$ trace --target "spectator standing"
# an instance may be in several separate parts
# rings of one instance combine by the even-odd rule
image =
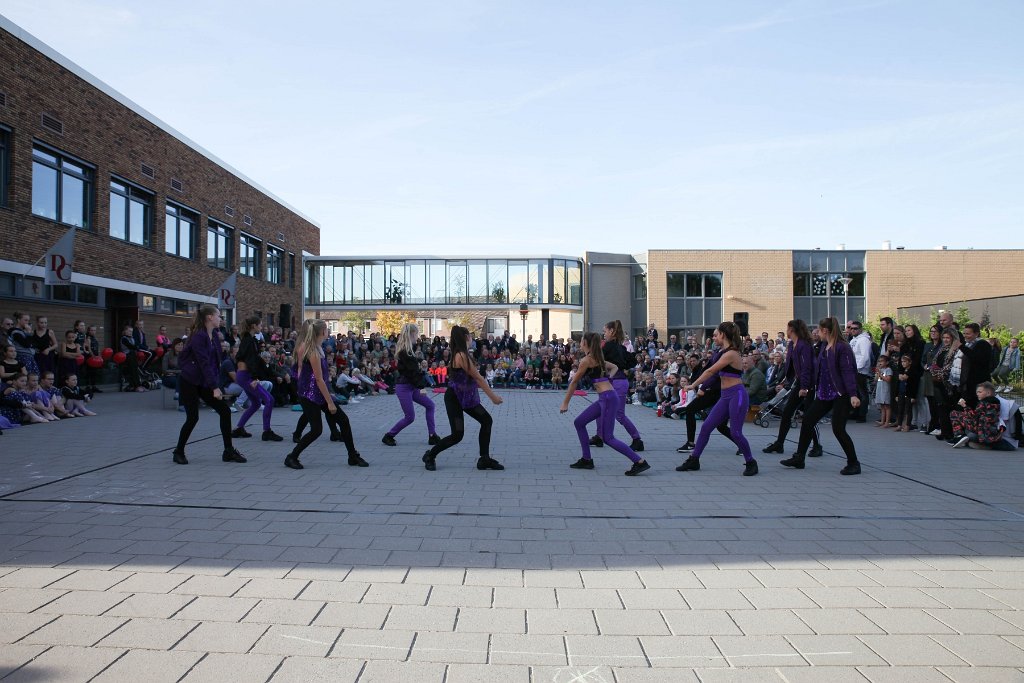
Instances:
[[[977,404],[977,386],[983,382],[988,382],[991,378],[991,360],[992,354],[991,347],[988,342],[980,337],[980,326],[973,322],[964,326],[962,333],[964,340],[964,366],[961,377],[961,395],[970,407],[974,408]]]
[[[1016,374],[1020,370],[1021,364],[1021,358],[1018,338],[1012,337],[1009,341],[1007,347],[1002,350],[996,367],[993,373],[993,379],[997,385],[996,390],[1000,392],[1005,392],[1011,390],[1010,381],[1011,376]]]
[[[873,342],[869,333],[864,328],[860,321],[852,320],[847,323],[846,329],[850,340],[849,344],[854,355],[856,370],[855,377],[859,406],[854,412],[852,416],[855,421],[859,423],[866,422],[869,393],[869,382],[874,378],[873,347]]]

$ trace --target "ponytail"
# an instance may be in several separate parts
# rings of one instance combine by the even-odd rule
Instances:
[[[721,323],[717,328],[718,332],[724,336],[728,341],[732,349],[742,354],[743,348],[742,339],[738,325],[730,321],[726,321]]]
[[[589,355],[597,362],[597,366],[603,373],[604,369],[604,359],[601,345],[602,339],[601,335],[595,332],[589,332],[584,335],[583,339],[588,344],[589,350]]]
[[[605,328],[613,330],[614,341],[620,344],[622,344],[625,339],[625,334],[620,320],[614,320],[605,324]]]
[[[207,303],[198,306],[196,315],[190,327],[190,336],[194,335],[201,330],[205,330],[206,326],[206,317],[217,314],[219,310],[218,307],[212,304]]]

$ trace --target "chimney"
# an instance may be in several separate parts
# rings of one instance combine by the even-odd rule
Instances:
[[[889,240],[885,240],[882,244],[882,250],[887,251],[892,250],[892,242]]]
[[[846,246],[845,243],[841,243],[837,245],[837,249],[840,251],[845,251]]]

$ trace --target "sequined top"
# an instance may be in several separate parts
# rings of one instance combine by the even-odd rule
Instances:
[[[317,385],[314,373],[307,356],[303,360],[298,379],[298,394],[300,397],[317,404],[324,405],[326,401]],[[327,361],[325,356],[321,355],[320,360],[322,377],[326,380],[329,375]]]
[[[481,404],[477,383],[463,368],[453,367],[448,376],[448,385],[450,389],[454,391],[461,407],[465,409],[474,407]]]
[[[820,368],[816,393],[818,400],[827,401],[835,400],[839,395],[834,385],[830,368],[828,363],[822,363]]]

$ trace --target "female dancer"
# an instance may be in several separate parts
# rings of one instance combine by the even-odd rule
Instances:
[[[625,413],[626,400],[629,392],[629,381],[625,371],[636,366],[636,358],[634,354],[628,353],[623,345],[625,336],[620,320],[614,320],[604,325],[604,343],[602,349],[603,357],[616,366],[615,372],[611,377],[611,382],[614,389],[619,398],[619,406],[616,413],[616,421],[623,426],[632,438],[630,448],[635,452],[641,452],[645,449],[638,430]],[[599,419],[597,427],[597,433],[589,442],[591,446],[602,447],[604,442],[603,425]]]
[[[721,396],[702,425],[698,438],[692,453],[684,463],[677,467],[676,471],[696,471],[700,469],[699,459],[710,438],[711,431],[727,420],[731,423],[730,437],[739,447],[746,463],[743,476],[752,476],[758,474],[758,465],[752,456],[749,444],[741,432],[749,406],[749,398],[741,380],[742,371],[740,367],[742,342],[738,326],[732,322],[722,322],[714,332],[714,341],[721,350],[720,356],[701,375],[695,384],[701,385],[717,373],[721,386]]]
[[[804,414],[797,451],[793,456],[780,462],[785,466],[803,470],[805,457],[814,428],[820,420],[831,411],[833,433],[846,454],[848,464],[840,472],[844,475],[856,475],[862,472],[852,440],[845,429],[850,413],[861,404],[857,394],[856,377],[856,363],[851,347],[841,336],[842,328],[834,316],[819,321],[819,336],[824,342],[817,364],[815,400]]]
[[[614,449],[629,458],[633,464],[630,470],[625,472],[625,476],[634,476],[650,469],[650,465],[628,446],[614,437],[615,416],[622,401],[608,377],[618,371],[618,366],[604,359],[601,346],[601,336],[593,332],[585,334],[581,343],[581,350],[586,354],[582,360],[568,387],[560,409],[561,414],[567,412],[569,403],[582,377],[591,380],[599,399],[586,408],[573,422],[581,444],[582,457],[569,467],[576,469],[594,469],[587,437],[587,425],[592,421],[597,420],[599,433],[603,433],[605,441]]]
[[[422,459],[428,471],[436,470],[436,458],[438,454],[460,442],[464,435],[464,416],[468,415],[480,424],[479,443],[480,456],[476,464],[478,470],[503,470],[504,466],[489,455],[490,436],[493,419],[480,402],[478,390],[482,390],[495,405],[500,405],[503,401],[487,384],[485,379],[480,375],[474,362],[468,351],[470,332],[464,327],[456,326],[452,328],[450,344],[451,356],[450,373],[447,378],[448,387],[444,396],[445,406],[452,432],[424,454]]]
[[[284,461],[285,466],[294,469],[304,469],[298,458],[306,448],[322,434],[323,429],[321,413],[326,414],[328,423],[336,425],[347,447],[349,466],[365,467],[369,465],[355,449],[350,422],[345,414],[338,409],[327,386],[328,368],[322,345],[328,334],[326,321],[316,320],[304,325],[296,349],[301,355],[296,356],[299,362],[298,385],[299,402],[302,407],[303,417],[310,425],[310,432],[303,436]]]
[[[248,398],[248,406],[241,416],[237,426],[232,433],[232,438],[247,438],[252,435],[244,429],[248,419],[263,405],[263,429],[262,440],[279,442],[284,439],[271,429],[271,417],[275,400],[253,375],[263,361],[260,357],[255,335],[262,331],[262,319],[257,316],[251,316],[244,321],[244,327],[236,356],[236,382],[242,389]]]
[[[422,394],[421,389],[425,388],[426,382],[418,361],[414,355],[413,341],[419,338],[419,328],[413,323],[408,323],[403,326],[397,341],[397,366],[399,377],[395,388],[404,416],[383,436],[382,441],[385,445],[396,446],[395,436],[415,420],[414,402],[425,408],[428,433],[428,444],[432,446],[440,442],[435,426],[435,406],[433,401]]]
[[[246,458],[232,446],[230,412],[219,387],[219,371],[221,359],[220,337],[217,331],[221,323],[220,309],[210,303],[199,306],[191,328],[187,343],[180,355],[179,402],[185,408],[186,418],[179,435],[178,442],[173,452],[173,462],[184,465],[189,464],[184,451],[186,443],[199,419],[199,400],[201,399],[218,414],[224,450],[222,456],[224,462],[246,463]]]
[[[811,336],[804,320],[796,319],[787,323],[787,335],[788,339],[785,366],[783,375],[790,389],[782,414],[777,439],[763,449],[764,453],[783,453],[785,440],[792,425],[792,419],[797,409],[802,407],[805,413],[813,398],[814,363]],[[808,457],[820,457],[822,453],[816,425],[812,433],[813,446]]]
[[[35,359],[35,349],[32,339],[31,315],[25,313],[15,312],[13,316],[16,325],[9,335],[10,343],[15,346],[17,354],[17,360],[21,362],[28,373],[39,374],[39,368]]]
[[[690,388],[695,389],[695,398],[682,409],[686,422],[687,440],[683,445],[676,449],[678,453],[688,453],[694,450],[695,446],[696,426],[696,416],[703,411],[712,408],[720,401],[722,394],[722,385],[717,374],[709,375],[705,372],[689,383]],[[712,354],[706,365],[705,370],[715,365],[721,358],[724,352],[723,348],[718,348]],[[718,432],[738,445],[733,438],[729,427],[724,420],[717,426]],[[738,448],[737,455],[742,455],[742,450]],[[703,382],[697,382],[701,378],[705,378]]]

